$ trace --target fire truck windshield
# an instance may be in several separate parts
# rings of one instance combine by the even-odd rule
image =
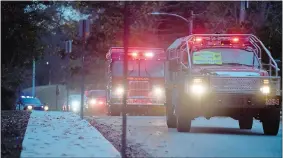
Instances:
[[[128,76],[135,77],[163,77],[164,75],[164,61],[143,60],[142,60],[137,60],[133,61],[128,61]],[[115,76],[123,76],[123,61],[113,61],[112,64],[112,75]]]
[[[162,61],[145,60],[144,60],[142,61],[140,61],[140,76],[143,77],[163,77],[164,75],[164,62]]]
[[[192,61],[193,65],[242,65],[259,67],[259,62],[257,57],[254,52],[242,49],[232,48],[207,48],[203,49],[197,50],[192,53]]]

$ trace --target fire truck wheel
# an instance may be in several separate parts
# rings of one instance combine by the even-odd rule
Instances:
[[[238,120],[240,129],[252,129],[253,123],[253,117],[243,117],[245,118],[241,118]]]
[[[188,105],[187,98],[184,93],[181,92],[179,96],[177,105],[176,106],[177,129],[178,132],[190,132],[191,126],[191,121],[192,119],[190,115],[192,108],[190,111],[188,107]]]
[[[170,128],[176,128],[176,116],[173,114],[174,110],[172,106],[172,94],[168,91],[166,91],[166,115],[167,127]]]
[[[190,132],[191,126],[191,120],[186,118],[187,117],[177,116],[177,131],[180,132]]]
[[[168,105],[167,103],[166,108],[166,116],[167,124],[168,128],[176,128],[176,117],[173,113],[173,109],[172,105]]]
[[[262,113],[263,116],[262,121],[263,130],[265,135],[274,135],[274,136],[278,134],[280,123],[280,110],[276,109],[269,109],[263,112]]]

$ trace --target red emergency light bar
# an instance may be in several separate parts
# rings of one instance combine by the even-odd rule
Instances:
[[[138,53],[137,52],[133,52],[131,55],[134,57],[137,57],[138,55]]]
[[[190,45],[199,46],[224,46],[224,47],[228,45],[229,46],[239,46],[243,47],[246,46],[247,42],[248,42],[248,38],[241,38],[233,36],[229,37],[230,36],[221,37],[217,37],[214,36],[210,37],[194,37],[194,39],[189,43]]]
[[[145,49],[129,48],[128,52],[128,56],[130,60],[154,60],[154,59],[158,60],[162,60],[166,59],[165,53],[163,49],[154,48],[152,49]],[[122,48],[111,48],[109,52],[107,53],[106,58],[109,59],[114,59],[123,60],[124,54],[124,49]]]
[[[195,39],[196,42],[201,42],[202,40],[202,38],[200,37],[198,37],[196,38]]]
[[[132,57],[137,58],[141,55],[142,55],[148,58],[152,58],[154,55],[154,53],[152,52],[138,53],[137,51],[133,51],[135,52],[129,53]]]
[[[154,56],[154,53],[152,52],[147,52],[143,55],[146,57],[150,58]]]
[[[225,38],[221,37],[217,38],[203,37],[195,37],[194,42],[199,43],[205,41],[203,40],[208,41],[231,41],[235,43],[240,42],[240,39],[237,37],[227,37]],[[244,39],[243,41],[245,41]]]
[[[235,37],[231,39],[233,40],[232,41],[235,43],[239,42],[239,38]]]

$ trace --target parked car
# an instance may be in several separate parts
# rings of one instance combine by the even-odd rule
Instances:
[[[39,110],[48,111],[49,109],[48,105],[41,103],[41,102],[38,98],[30,96],[21,96],[18,100],[16,105],[16,109],[19,110],[29,110],[27,111],[35,110]]]

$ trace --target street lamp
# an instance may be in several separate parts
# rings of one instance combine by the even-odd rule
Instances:
[[[51,85],[51,65],[48,64],[50,64],[47,60],[46,64],[48,67],[48,85]]]
[[[35,97],[35,79],[36,73],[35,75],[36,71],[35,72],[36,65],[34,57],[33,59],[33,64],[32,77],[32,96]]]
[[[170,13],[166,13],[156,12],[149,13],[147,14],[156,15],[162,15],[173,16],[181,19],[187,23],[188,25],[189,31],[189,35],[193,34],[192,33],[193,25],[193,19],[194,15],[192,10],[190,13],[190,19],[187,19],[179,15]]]

